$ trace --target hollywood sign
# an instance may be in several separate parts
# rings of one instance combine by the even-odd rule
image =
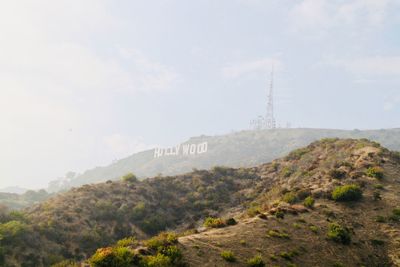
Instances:
[[[182,155],[186,156],[191,155],[196,155],[206,153],[208,150],[208,142],[201,142],[203,143],[195,144],[182,144],[173,147],[163,148],[155,148],[154,153],[154,158],[157,158],[165,156],[175,156]]]

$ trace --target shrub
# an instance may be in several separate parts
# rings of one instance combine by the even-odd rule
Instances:
[[[294,171],[292,168],[288,167],[284,167],[281,172],[281,173],[284,177],[288,177],[292,175]]]
[[[303,205],[307,207],[312,208],[314,205],[315,201],[313,197],[312,196],[309,196],[303,201]]]
[[[381,184],[375,184],[372,186],[376,189],[383,190],[384,188],[385,187]]]
[[[254,256],[254,257],[247,260],[247,266],[252,267],[264,267],[265,265],[265,264],[261,256],[262,255],[258,255]]]
[[[341,179],[345,177],[346,173],[345,171],[337,169],[334,169],[330,170],[328,174],[333,178],[336,179]]]
[[[172,245],[177,243],[177,236],[175,233],[167,232],[163,232],[158,235],[151,238],[146,241],[145,240],[145,245],[151,249],[158,251],[164,247]]]
[[[233,252],[229,251],[222,251],[220,255],[221,255],[222,258],[226,261],[231,262],[235,262],[236,260],[236,259]]]
[[[400,220],[400,208],[396,208],[392,210],[392,214],[393,215],[389,216],[389,218],[391,221],[399,222]]]
[[[157,254],[153,256],[148,256],[144,258],[141,262],[141,266],[146,267],[170,267],[174,266],[172,262],[170,257],[167,256],[160,253]]]
[[[336,187],[332,193],[332,199],[336,201],[356,201],[362,198],[362,191],[359,186],[354,184],[349,184],[351,185],[347,185]]]
[[[204,226],[210,228],[221,228],[225,226],[226,226],[222,219],[218,218],[217,218],[207,217],[204,222]]]
[[[132,250],[122,247],[113,248],[110,247],[98,249],[94,255],[89,259],[89,263],[94,267],[108,267],[113,266],[124,267],[128,267],[132,266],[135,262],[135,255]]]
[[[380,193],[381,192],[375,191],[373,193],[373,198],[376,202],[377,201],[382,199],[382,197]]]
[[[312,225],[309,227],[312,232],[317,233],[318,233],[319,229],[317,226]]]
[[[328,229],[328,235],[327,233],[328,238],[336,242],[344,244],[350,244],[351,240],[351,236],[349,230],[345,227],[342,226],[337,223],[330,223]]]
[[[375,221],[375,222],[384,223],[386,222],[386,218],[384,217],[385,216],[380,215],[376,216]]]
[[[0,240],[11,242],[11,241],[21,237],[27,232],[28,228],[28,227],[25,223],[18,221],[13,220],[3,224],[0,224]]]
[[[291,261],[293,257],[298,255],[298,252],[296,251],[291,251],[289,252],[282,252],[281,251],[280,256],[283,258],[287,260]]]
[[[118,241],[117,242],[116,246],[119,247],[123,247],[136,246],[138,243],[135,237],[127,237],[129,238],[125,238]]]
[[[134,183],[138,181],[137,177],[132,173],[129,173],[125,174],[125,175],[121,177],[121,180],[127,183]]]
[[[290,204],[293,204],[297,202],[298,201],[297,196],[296,194],[292,192],[290,192],[286,193],[282,198],[282,201],[286,202]]]
[[[366,170],[366,175],[369,177],[380,179],[383,179],[384,177],[383,169],[381,167],[377,166],[373,167],[371,167]]]
[[[277,230],[270,230],[267,232],[267,236],[270,237],[274,237],[288,239],[290,238],[288,234],[284,232],[280,232]]]
[[[283,211],[279,210],[275,212],[275,217],[279,219],[284,219],[285,213]]]
[[[248,207],[247,212],[248,216],[253,217],[261,213],[261,208],[258,206],[253,206],[249,208]]]
[[[238,224],[237,223],[237,222],[234,218],[230,218],[226,220],[225,219],[225,224],[230,226]]]

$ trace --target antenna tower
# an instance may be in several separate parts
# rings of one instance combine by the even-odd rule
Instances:
[[[274,79],[273,81],[274,75],[274,70],[272,66],[270,85],[269,88],[269,93],[267,103],[267,110],[265,118],[265,128],[268,129],[275,129],[276,127],[276,122],[274,116],[274,102],[273,93]]]

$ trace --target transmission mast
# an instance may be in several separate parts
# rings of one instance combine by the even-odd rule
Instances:
[[[276,127],[276,121],[274,117],[274,100],[273,96],[274,76],[274,68],[272,67],[271,73],[271,77],[269,89],[269,94],[267,100],[267,110],[265,118],[265,128],[268,129],[275,129]]]

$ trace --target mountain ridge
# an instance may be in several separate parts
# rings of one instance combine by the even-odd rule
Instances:
[[[56,181],[51,182],[48,189],[51,192],[68,189],[72,187],[90,183],[104,182],[108,180],[115,180],[127,173],[131,172],[142,178],[154,176],[159,174],[166,175],[176,175],[191,171],[193,168],[202,169],[207,169],[217,165],[231,167],[249,167],[271,161],[276,158],[281,157],[293,150],[323,138],[365,138],[378,142],[392,150],[400,150],[400,128],[375,130],[351,130],[317,129],[303,128],[305,129],[281,129],[254,131],[242,131],[224,135],[212,136],[200,136],[191,138],[181,144],[208,142],[208,152],[203,154],[190,156],[169,156],[158,158],[154,158],[154,149],[143,151],[132,155],[107,166],[90,169],[72,179]]]

